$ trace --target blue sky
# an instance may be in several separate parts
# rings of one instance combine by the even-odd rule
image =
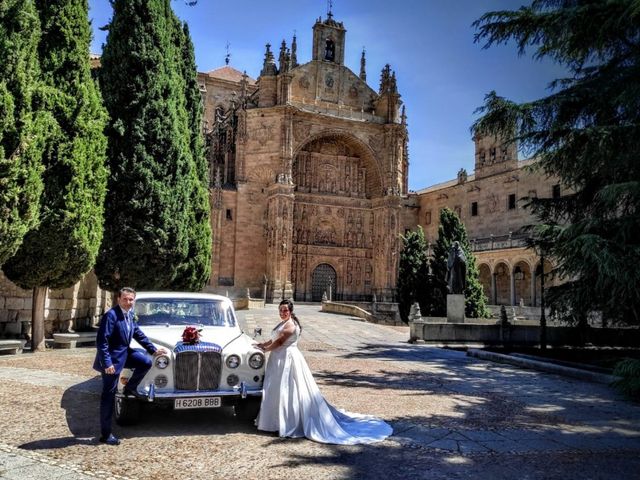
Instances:
[[[527,101],[546,95],[548,82],[561,75],[561,70],[551,63],[532,60],[530,55],[518,57],[514,46],[500,46],[485,50],[473,41],[475,30],[470,24],[487,11],[517,8],[526,2],[514,0],[334,0],[332,9],[335,20],[343,22],[347,30],[345,65],[358,74],[362,47],[366,49],[368,84],[378,91],[380,72],[387,62],[396,73],[399,92],[406,107],[409,127],[410,189],[417,190],[454,178],[461,167],[472,173],[474,164],[474,148],[469,129],[474,120],[474,110],[483,104],[484,95],[492,90],[515,101]],[[285,0],[224,2],[212,0],[200,0],[195,7],[187,7],[182,0],[174,0],[172,4],[178,16],[189,24],[199,71],[208,71],[224,65],[227,42],[231,56],[230,65],[257,79],[262,64],[266,42],[277,52],[283,38],[289,46],[295,31],[297,37],[299,63],[309,62],[311,54],[312,27],[318,17],[326,18],[327,0]],[[94,30],[92,53],[100,53],[107,33],[98,29],[109,21],[112,9],[106,0],[89,0]]]

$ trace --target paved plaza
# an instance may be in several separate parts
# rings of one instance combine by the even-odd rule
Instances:
[[[367,324],[351,317],[321,313],[317,305],[296,305],[303,328],[301,347],[327,400],[342,409],[380,416],[393,425],[394,435],[380,444],[359,446],[322,445],[303,439],[283,439],[257,432],[253,426],[239,423],[229,411],[174,412],[152,409],[138,426],[115,429],[124,442],[117,448],[96,443],[99,379],[90,368],[94,349],[52,350],[37,355],[0,356],[0,478],[14,479],[157,478],[172,476],[197,479],[235,478],[424,479],[472,478],[489,479],[640,479],[640,406],[619,396],[608,386],[471,358],[461,352],[408,343],[408,328]],[[271,304],[264,309],[237,312],[247,333],[260,325],[264,338],[278,321],[277,306]]]

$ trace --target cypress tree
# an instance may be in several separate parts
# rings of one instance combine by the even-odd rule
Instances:
[[[208,162],[206,158],[202,126],[203,110],[201,93],[197,81],[197,73],[194,50],[187,24],[181,25],[177,22],[177,33],[182,52],[181,70],[185,85],[186,108],[188,116],[189,144],[191,157],[190,180],[190,195],[188,217],[189,224],[187,233],[189,245],[186,261],[180,266],[177,277],[172,286],[177,289],[186,290],[200,290],[209,279],[211,270],[211,257],[212,239],[208,185],[209,179]]]
[[[467,237],[466,230],[456,213],[445,207],[440,214],[440,223],[438,229],[438,238],[434,248],[434,252],[431,266],[433,274],[434,288],[432,295],[434,299],[434,316],[446,316],[446,305],[447,285],[445,280],[447,271],[447,260],[453,241],[458,241],[466,257],[466,286],[464,291],[465,299],[465,316],[471,318],[480,318],[487,317],[489,313],[486,307],[486,301],[482,286],[479,280],[479,271]]]
[[[47,114],[34,108],[34,100],[39,84],[39,71],[37,55],[37,47],[40,35],[39,20],[32,0],[4,0],[0,4],[0,266],[16,252],[28,230],[34,227],[38,222],[39,200],[43,187],[40,175],[42,170],[41,158],[47,123]]]
[[[555,272],[565,282],[548,290],[545,299],[550,307],[567,320],[585,323],[587,310],[601,310],[607,319],[640,325],[640,161],[640,8],[637,0],[579,1],[538,0],[518,10],[487,13],[474,24],[479,29],[475,40],[486,42],[485,48],[515,40],[520,55],[531,47],[536,58],[550,58],[565,68],[568,77],[551,82],[549,96],[519,105],[491,92],[480,110],[484,115],[473,127],[477,132],[498,134],[518,143],[525,152],[538,159],[536,166],[544,174],[560,178],[563,195],[559,198],[529,199],[529,205],[539,224],[531,227],[532,245],[555,263]]]
[[[108,26],[108,36],[103,51],[100,81],[110,121],[107,127],[109,165],[111,170],[106,201],[105,232],[96,267],[96,273],[103,288],[115,290],[125,284],[141,289],[170,289],[189,253],[189,206],[191,195],[192,164],[190,148],[189,121],[186,109],[185,88],[179,63],[182,53],[175,34],[176,18],[168,0],[113,0],[113,18]]]
[[[5,263],[4,270],[8,278],[21,287],[34,289],[33,302],[33,349],[42,348],[44,303],[47,288],[65,288],[71,286],[93,267],[102,236],[103,208],[107,176],[105,165],[106,140],[103,133],[106,122],[106,114],[96,85],[91,77],[88,53],[91,36],[87,0],[37,0],[37,5],[42,28],[42,35],[38,49],[43,81],[47,88],[43,104],[55,119],[44,153],[44,190],[41,201],[39,226],[28,232],[16,254]]]
[[[424,297],[423,293],[428,282],[428,268],[427,245],[422,228],[418,226],[417,230],[408,232],[405,236],[401,236],[403,244],[403,249],[400,255],[398,285],[399,308],[401,317],[404,322],[408,322],[410,310],[414,302],[418,301],[422,310],[424,306]]]

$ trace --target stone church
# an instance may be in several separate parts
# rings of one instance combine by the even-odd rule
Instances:
[[[395,74],[388,65],[382,70],[378,92],[367,85],[364,51],[359,76],[344,66],[346,28],[329,14],[326,20],[318,19],[313,27],[313,49],[309,63],[298,64],[295,36],[289,48],[283,40],[277,59],[267,43],[260,78],[256,81],[228,66],[198,75],[205,106],[205,128],[210,154],[212,219],[214,232],[211,289],[237,293],[251,292],[261,296],[265,287],[267,298],[274,300],[291,297],[296,300],[319,301],[326,291],[339,300],[392,300],[398,263],[399,235],[416,222],[406,206],[408,169],[406,120],[397,88]]]
[[[290,45],[281,44],[277,61],[268,43],[258,81],[228,66],[198,75],[205,106],[205,132],[209,143],[214,241],[210,290],[238,295],[249,291],[276,301],[284,297],[318,302],[326,291],[336,300],[391,301],[395,292],[401,234],[421,224],[430,243],[436,241],[440,209],[448,207],[457,212],[465,224],[478,264],[488,303],[537,306],[540,300],[540,263],[535,252],[525,248],[525,238],[518,232],[523,225],[534,222],[520,198],[527,196],[560,195],[558,181],[527,170],[532,160],[518,161],[516,146],[504,146],[495,138],[475,138],[476,153],[474,174],[461,170],[455,180],[413,192],[407,190],[408,167],[406,118],[397,88],[395,74],[388,65],[382,70],[377,92],[367,84],[364,51],[358,76],[344,65],[345,27],[329,14],[327,19],[314,22],[311,62],[298,65],[295,35]]]

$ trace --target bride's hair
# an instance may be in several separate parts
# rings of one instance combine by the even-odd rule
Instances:
[[[291,317],[298,326],[300,329],[301,332],[303,327],[302,327],[300,322],[296,315],[293,312],[293,305],[292,301],[288,299],[285,299],[280,302],[279,307],[285,305],[286,305],[291,315]]]

